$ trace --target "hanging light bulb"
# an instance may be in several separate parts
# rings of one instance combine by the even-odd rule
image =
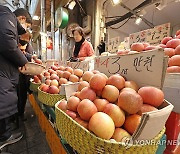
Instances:
[[[73,10],[74,6],[75,8],[76,2],[74,0],[70,2],[68,8],[71,10]]]
[[[113,5],[114,6],[119,4],[123,1],[121,0],[111,0]]]
[[[135,22],[135,24],[139,25],[141,23],[142,19],[141,18],[137,18]]]

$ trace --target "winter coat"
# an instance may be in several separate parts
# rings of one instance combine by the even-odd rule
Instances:
[[[6,118],[16,113],[17,111],[17,104],[18,100],[17,95],[17,86],[19,78],[19,72],[18,67],[22,67],[23,66],[28,62],[26,58],[23,53],[19,50],[18,45],[18,35],[23,34],[25,31],[21,26],[18,21],[16,17],[7,7],[3,6],[0,5],[0,119]]]

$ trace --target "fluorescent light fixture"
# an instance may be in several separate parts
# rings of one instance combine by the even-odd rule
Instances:
[[[167,5],[167,0],[161,0],[160,4],[157,6],[155,7],[159,10],[160,10],[164,9]]]
[[[39,20],[41,18],[38,16],[34,15],[32,19],[35,20]]]
[[[139,25],[141,23],[142,19],[141,18],[137,18],[135,22],[135,24]]]
[[[68,8],[71,10],[73,10],[74,6],[75,8],[76,2],[74,0],[70,2]]]
[[[116,5],[120,4],[122,1],[123,0],[111,0],[113,5],[115,6]]]
[[[144,9],[140,11],[139,10],[138,15],[142,17],[143,16],[147,13]]]
[[[47,33],[41,32],[40,31],[40,35],[45,36],[47,36]]]

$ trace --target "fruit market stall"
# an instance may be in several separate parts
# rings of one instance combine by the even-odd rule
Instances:
[[[123,139],[129,139],[128,141],[132,142],[140,140],[152,140],[156,142],[163,138],[165,123],[173,107],[170,103],[164,100],[164,95],[161,89],[164,81],[167,59],[164,55],[164,51],[159,49],[153,51],[129,55],[116,55],[116,57],[103,57],[99,57],[95,58],[95,69],[97,70],[83,72],[81,69],[73,69],[68,66],[53,66],[40,75],[34,77],[32,84],[35,82],[40,84],[38,88],[30,98],[32,106],[39,106],[34,108],[39,116],[39,121],[42,128],[47,134],[47,139],[51,138],[48,132],[55,135],[56,134],[55,138],[60,140],[58,147],[62,149],[65,144],[60,138],[64,138],[71,147],[79,153],[84,153],[86,150],[89,153],[102,153],[106,151],[111,151],[112,154],[117,150],[121,153],[125,153],[125,151],[133,151],[137,153],[140,149],[152,153],[156,153],[159,145],[148,145],[144,146],[136,145],[124,145]],[[138,57],[153,57],[151,63],[150,68],[143,64],[138,66],[138,71],[136,66],[133,65]],[[126,73],[118,68],[120,65],[124,70],[126,67]],[[49,144],[54,148],[52,143],[56,143],[52,140]],[[152,79],[156,73],[156,80],[152,80]],[[57,133],[52,133],[53,132],[59,132],[59,136],[57,138]],[[126,64],[124,65],[123,59],[126,59]],[[140,76],[145,76],[141,80],[139,80]],[[43,92],[43,97],[38,95]],[[44,115],[47,115],[47,119]]]

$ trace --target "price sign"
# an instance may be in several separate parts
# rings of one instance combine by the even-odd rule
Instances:
[[[140,42],[146,42],[147,34],[147,30],[146,30],[139,32],[131,34],[130,34],[129,39],[129,43],[130,47],[133,43]]]
[[[160,44],[161,40],[165,37],[170,36],[170,23],[168,23],[166,24],[160,25],[155,27],[151,29],[149,29],[139,32],[131,34],[130,34],[129,39],[129,43],[130,47],[133,43],[140,42],[147,42],[153,45],[155,45]]]
[[[116,53],[118,51],[118,47],[120,44],[120,37],[116,37],[116,38],[109,39],[108,42],[108,46],[107,44],[108,48],[108,52],[112,53]]]
[[[166,23],[168,24],[162,24],[164,25],[157,26],[152,29],[148,31],[147,40],[146,38],[147,42],[149,42],[151,44],[155,45],[160,44],[162,39],[165,37],[170,36],[170,23]]]
[[[67,62],[67,66],[68,66],[74,69],[82,69],[84,71],[88,71],[89,69],[89,63],[91,62],[87,61],[84,61],[80,62]]]
[[[115,74],[120,74],[125,77],[129,80],[132,80],[138,83],[139,86],[150,85],[155,86],[160,88],[162,85],[162,79],[164,75],[164,71],[165,71],[164,67],[166,67],[164,63],[164,51],[161,49],[157,49],[157,50],[146,52],[129,55],[125,55],[121,56],[117,55],[115,56],[101,57],[96,57],[95,60],[95,70],[99,70],[100,72],[104,73],[108,76]]]

